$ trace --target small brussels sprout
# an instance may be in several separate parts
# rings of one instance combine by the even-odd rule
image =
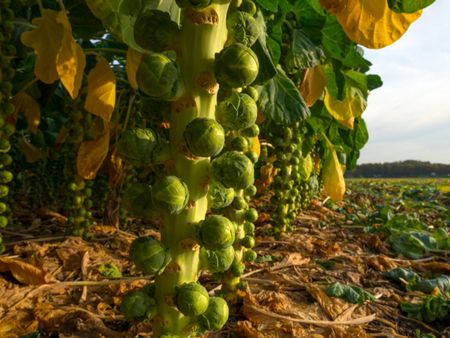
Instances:
[[[258,112],[256,102],[251,97],[246,94],[241,94],[233,92],[230,97],[218,104],[215,115],[218,122],[229,129],[236,130],[240,130],[248,127],[254,124],[257,118]]]
[[[206,248],[212,250],[219,250],[224,249],[232,245],[235,239],[235,226],[230,220],[223,216],[219,215],[211,215],[201,222],[198,234],[200,243]]]
[[[249,249],[245,251],[243,255],[243,261],[247,262],[251,262],[255,261],[257,257],[257,253],[253,250],[251,249]]]
[[[248,206],[247,202],[246,202],[245,198],[244,198],[240,196],[236,196],[233,201],[232,206],[233,208],[237,210],[241,210],[247,208]]]
[[[234,276],[239,277],[244,273],[245,269],[245,264],[235,259],[232,264],[230,268],[230,271]]]
[[[252,197],[256,195],[257,191],[257,189],[255,185],[251,185],[247,187],[244,192],[245,195],[248,196]]]
[[[256,222],[256,221],[258,218],[258,213],[256,209],[252,208],[251,208],[247,210],[246,209],[246,213],[245,217],[248,222]]]
[[[214,273],[218,273],[226,271],[229,269],[234,259],[235,252],[233,246],[230,246],[226,248],[221,250],[208,250],[204,248],[201,248],[200,253],[200,260],[203,267],[207,268],[210,272]]]
[[[213,209],[217,209],[224,208],[230,205],[234,198],[235,194],[234,189],[230,188],[226,188],[223,184],[217,181],[213,181],[210,185],[207,194],[208,206]]]
[[[150,164],[152,160],[152,153],[158,141],[155,133],[150,129],[133,128],[135,129],[128,129],[123,132],[117,144],[117,150],[118,154],[124,161],[137,166]]]
[[[222,150],[225,142],[225,133],[223,127],[218,122],[213,119],[205,118],[194,118],[186,127],[184,133],[184,138],[189,149],[194,156],[207,157],[217,156]]]
[[[157,311],[156,303],[155,299],[149,296],[148,294],[141,290],[136,291],[132,291],[126,294],[122,300],[120,307],[121,311],[125,316],[128,320],[143,319],[151,319],[156,315]]]
[[[249,158],[249,159],[252,163],[256,163],[258,161],[259,157],[257,153],[253,151],[249,151],[244,154]]]
[[[242,44],[248,47],[250,47],[255,43],[258,38],[260,34],[260,30],[258,25],[255,19],[249,14],[243,11],[234,11],[227,19],[227,26],[230,42],[233,43],[237,42]]]
[[[172,60],[166,55],[158,53],[150,53],[144,55],[137,71],[136,78],[139,89],[145,94],[156,99],[169,100],[175,98],[179,90],[180,85],[179,76],[179,70],[176,62]]]
[[[220,84],[225,84],[231,87],[236,88],[243,87],[251,84],[257,77],[259,70],[259,63],[258,58],[254,52],[248,47],[239,43],[234,43],[223,49],[220,53],[216,54],[214,65],[216,78]]]
[[[150,237],[139,237],[132,242],[129,253],[131,261],[135,264],[137,268],[146,274],[153,274],[157,273],[163,269],[167,264],[170,259],[170,255],[164,246],[158,241]]]
[[[237,189],[245,189],[254,182],[254,168],[252,163],[248,158],[248,157],[241,153],[236,151],[231,151],[223,154],[212,161],[212,169],[214,178],[221,182],[225,187]]]
[[[151,219],[153,215],[152,206],[152,191],[150,186],[146,184],[138,183],[134,183],[128,186],[123,196],[121,201],[124,208],[134,217],[145,219]]]
[[[253,125],[243,130],[242,131],[242,135],[252,138],[258,136],[260,132],[259,128],[257,124],[253,124]]]
[[[234,138],[233,138],[230,144],[232,149],[237,151],[241,151],[242,152],[247,150],[249,145],[247,140],[248,139],[242,136],[238,136]]]
[[[255,240],[253,236],[247,235],[241,240],[241,245],[245,247],[246,248],[250,249],[254,247],[255,245]]]
[[[209,303],[209,296],[207,290],[200,284],[196,282],[192,282],[190,283],[186,283],[177,288],[175,298],[175,302],[177,307],[180,312],[187,316],[191,316],[192,317],[197,316],[203,313],[207,310]]]
[[[207,309],[198,319],[199,324],[202,329],[207,330],[220,330],[224,326],[228,319],[229,315],[229,310],[227,302],[223,298],[219,297],[211,297],[209,300],[209,304]]]
[[[171,20],[169,13],[159,10],[151,9],[140,13],[136,20],[134,27],[134,38],[138,45],[145,49],[156,52],[161,52],[169,49],[174,46],[179,33],[179,29],[177,24]]]
[[[186,206],[189,200],[189,193],[187,185],[180,179],[175,176],[166,176],[155,183],[152,187],[152,197],[153,203],[156,207],[162,211],[166,211],[172,214],[177,214],[181,212]]]
[[[246,236],[247,235],[253,236],[255,232],[255,225],[253,223],[246,221],[243,225]]]

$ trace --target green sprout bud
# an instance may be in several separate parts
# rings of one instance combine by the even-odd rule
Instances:
[[[2,214],[8,210],[8,207],[5,203],[1,202],[0,203],[0,214]]]
[[[209,296],[207,290],[200,284],[196,282],[192,282],[190,283],[186,283],[177,288],[176,292],[175,301],[177,307],[180,312],[187,316],[191,316],[192,317],[197,316],[203,313],[207,310],[209,303]]]
[[[0,139],[0,153],[7,153],[11,149],[11,145],[9,141],[6,139]]]
[[[175,176],[167,176],[157,181],[152,187],[152,199],[155,207],[162,211],[166,211],[172,214],[177,214],[181,212],[186,206],[189,200],[189,193],[187,185],[180,179]]]
[[[152,208],[152,190],[150,186],[146,184],[138,183],[132,183],[126,190],[122,198],[122,205],[133,217],[137,217],[143,219],[151,219],[153,215]]]
[[[134,165],[149,165],[152,161],[152,154],[154,149],[157,144],[157,135],[150,129],[135,128],[126,130],[122,134],[117,145],[117,150],[119,155],[124,161]]]
[[[251,249],[249,249],[245,251],[243,255],[243,261],[248,262],[253,262],[255,261],[257,257],[257,253],[253,250]]]
[[[258,213],[256,209],[252,208],[251,208],[247,210],[246,211],[245,217],[248,222],[256,222],[256,221],[258,218]]]
[[[236,196],[233,201],[232,206],[233,208],[237,210],[241,210],[247,208],[248,206],[247,202],[246,202],[245,198],[244,198],[240,196]]]
[[[247,196],[248,196],[252,197],[256,195],[257,191],[257,189],[255,185],[251,185],[249,186],[244,190],[244,194]]]
[[[207,157],[217,156],[222,150],[225,142],[225,133],[221,125],[213,119],[205,118],[196,118],[187,125],[184,132],[184,137],[189,149],[194,156]]]
[[[235,259],[232,264],[230,268],[231,273],[235,276],[238,277],[239,277],[244,273],[245,269],[245,264]]]
[[[234,151],[230,151],[223,154],[212,161],[212,169],[214,178],[221,182],[225,187],[237,189],[244,189],[253,184],[254,178],[254,170],[252,162],[242,153]]]
[[[202,329],[207,330],[219,330],[223,328],[228,319],[229,315],[229,309],[227,303],[223,298],[217,297],[211,297],[209,300],[209,304],[207,309],[198,319],[199,324]]]
[[[216,77],[219,83],[228,85],[228,86],[236,88],[243,87],[252,83],[257,77],[259,70],[259,63],[258,58],[252,50],[244,45],[239,43],[233,43],[233,44],[223,49],[220,53],[216,54],[215,62],[214,64]]]
[[[226,271],[229,269],[234,259],[235,252],[233,246],[230,246],[226,248],[221,250],[208,250],[204,248],[201,248],[200,253],[200,260],[203,267],[207,268],[210,272],[214,273],[218,273]]]
[[[258,38],[260,34],[260,30],[258,25],[255,19],[249,14],[243,11],[234,11],[227,19],[227,27],[229,35],[229,38],[232,43],[236,42],[241,43],[247,47],[251,47],[255,43]]]
[[[250,249],[254,247],[255,245],[255,241],[254,237],[250,236],[251,235],[246,235],[241,241],[241,245],[245,247],[246,248]]]
[[[243,152],[247,150],[249,145],[247,140],[248,139],[242,136],[238,136],[234,138],[233,138],[231,142],[231,148],[234,150]]]
[[[246,221],[243,225],[246,236],[247,235],[253,236],[255,233],[255,225],[251,222]]]
[[[198,234],[200,243],[206,248],[212,250],[221,250],[226,248],[232,245],[235,239],[235,226],[230,220],[223,216],[219,215],[211,215],[201,222]]]
[[[12,172],[4,170],[5,171],[0,171],[0,183],[8,183],[12,181],[14,177]]]
[[[224,185],[217,181],[213,181],[210,185],[207,193],[208,205],[210,208],[215,209],[225,208],[231,204],[235,196],[234,189],[230,188],[226,188]]]
[[[174,45],[179,33],[179,29],[177,24],[171,20],[169,13],[154,9],[150,9],[140,13],[136,20],[134,27],[134,36],[135,40],[142,48],[156,52],[161,52],[169,49]]]
[[[253,125],[243,130],[242,131],[242,135],[248,137],[252,138],[258,136],[260,132],[258,125],[254,124]]]
[[[158,241],[150,237],[139,237],[132,242],[129,253],[131,261],[135,264],[137,268],[146,274],[154,274],[160,272],[167,264],[170,259],[170,255],[164,246]]]
[[[7,217],[5,216],[0,216],[0,228],[5,228],[8,224],[9,222]]]
[[[219,123],[228,128],[234,130],[239,130],[250,127],[256,122],[258,111],[256,103],[251,97],[246,94],[240,94],[236,92],[233,92],[230,97],[220,103],[216,108],[216,118]]]
[[[249,151],[244,154],[249,158],[252,163],[256,163],[257,162],[259,157],[257,153],[253,151]]]
[[[156,99],[169,100],[175,98],[179,90],[180,83],[179,82],[179,70],[176,62],[172,60],[166,55],[157,53],[151,53],[149,54],[145,54],[137,71],[136,78],[139,88],[144,94]]]
[[[151,319],[156,315],[157,311],[156,303],[155,299],[151,297],[146,293],[141,290],[136,291],[132,291],[126,294],[123,299],[120,306],[121,312],[123,312],[125,316],[128,320],[136,320]]]

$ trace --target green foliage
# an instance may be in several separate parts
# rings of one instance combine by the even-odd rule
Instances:
[[[133,217],[137,217],[143,219],[151,219],[154,213],[152,206],[152,190],[150,185],[141,183],[133,183],[127,187],[121,200],[123,208],[125,208]]]
[[[246,12],[242,11],[236,11],[227,17],[227,27],[229,36],[228,40],[232,43],[239,43],[243,44],[248,47],[251,47],[256,41],[261,33],[260,29],[255,19],[251,15]]]
[[[356,286],[350,285],[346,285],[336,282],[327,287],[325,290],[328,296],[341,298],[350,303],[357,304],[362,304],[366,301],[374,301],[375,299],[373,295],[362,289]]]
[[[109,263],[101,264],[98,268],[99,271],[102,276],[112,279],[121,278],[122,276],[122,274],[120,270],[117,266],[117,265],[111,262]]]
[[[429,6],[435,2],[435,0],[388,0],[388,4],[390,8],[391,9],[395,12],[400,13],[413,13],[418,11]]]
[[[406,313],[408,317],[427,322],[433,322],[437,320],[447,320],[450,313],[450,301],[446,297],[441,295],[435,296],[429,296],[423,297],[421,301],[417,303],[412,303],[404,302],[400,304],[401,310]]]

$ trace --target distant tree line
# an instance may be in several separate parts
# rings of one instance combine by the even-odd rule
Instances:
[[[389,178],[412,177],[450,177],[450,164],[444,164],[427,162],[412,160],[405,160],[407,161],[402,161],[387,163],[371,163],[358,165],[354,170],[346,172],[346,177],[353,178],[367,178],[382,177]]]

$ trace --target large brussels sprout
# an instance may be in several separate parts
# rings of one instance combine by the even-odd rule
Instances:
[[[223,184],[217,181],[213,181],[209,186],[208,192],[207,194],[208,206],[213,209],[217,209],[224,208],[230,205],[234,198],[235,194],[234,189],[230,188],[226,188]]]
[[[128,320],[143,319],[150,319],[156,315],[157,311],[156,303],[154,298],[150,297],[147,293],[141,290],[140,290],[127,293],[122,300],[120,307],[121,311],[125,316]]]
[[[254,182],[254,168],[252,163],[246,155],[236,151],[231,151],[223,154],[212,161],[212,169],[214,178],[222,183],[225,187],[237,189],[245,189]]]
[[[176,62],[172,60],[166,55],[158,53],[150,53],[144,55],[142,61],[137,70],[136,79],[140,90],[144,93],[152,98],[166,100],[174,99],[178,92],[180,84],[179,77],[179,70]]]
[[[132,183],[126,190],[123,196],[121,201],[124,208],[134,217],[145,219],[149,219],[153,217],[152,208],[151,188],[149,185],[141,183]]]
[[[165,267],[169,260],[170,256],[167,249],[158,241],[150,237],[139,237],[132,242],[129,253],[131,261],[135,264],[137,268],[146,274],[153,274],[157,273]]]
[[[192,282],[190,283],[186,283],[177,288],[175,298],[175,302],[177,307],[180,312],[187,316],[197,316],[203,313],[207,310],[209,302],[209,296],[207,290],[200,284],[196,282]]]
[[[150,129],[135,128],[133,129],[128,129],[123,132],[117,144],[117,151],[119,156],[125,161],[131,164],[139,166],[140,165],[149,165],[152,161],[152,153],[158,141],[155,133]]]
[[[259,62],[255,53],[248,47],[240,43],[234,43],[223,49],[220,53],[216,54],[214,65],[216,78],[219,83],[227,85],[234,88],[243,87],[252,83],[257,77],[259,70]]]
[[[256,102],[251,97],[246,94],[242,94],[233,92],[231,96],[217,105],[215,114],[217,121],[225,127],[235,130],[240,130],[251,126],[256,122],[258,112]]]
[[[198,321],[201,327],[206,330],[220,330],[224,326],[228,319],[229,315],[229,309],[227,303],[223,298],[219,297],[211,297],[209,300],[209,304],[207,310],[199,317]]]
[[[229,269],[234,260],[235,252],[233,246],[230,246],[226,248],[221,250],[208,250],[204,248],[200,249],[200,258],[202,266],[206,268],[213,273],[219,272],[223,272]]]
[[[255,43],[258,38],[260,34],[260,30],[255,18],[248,13],[243,11],[236,11],[227,18],[227,27],[230,41],[234,43],[234,42],[241,43],[249,47],[251,47]]]
[[[207,118],[194,118],[186,127],[184,133],[184,137],[190,151],[196,156],[205,157],[217,156],[223,148],[225,141],[225,133],[221,125],[213,119]]]
[[[174,45],[179,33],[178,25],[170,19],[169,13],[155,9],[151,9],[143,12],[138,16],[134,25],[134,38],[138,44],[142,48],[156,52],[161,52],[172,48]]]
[[[184,209],[187,204],[189,200],[189,193],[187,185],[180,179],[175,176],[166,176],[155,183],[152,187],[152,197],[153,203],[158,210],[162,211],[166,211],[172,214],[178,214]]]
[[[201,222],[199,232],[199,239],[201,244],[206,248],[212,250],[221,250],[226,248],[232,245],[235,239],[235,226],[230,220],[223,216],[219,215],[211,215]]]

